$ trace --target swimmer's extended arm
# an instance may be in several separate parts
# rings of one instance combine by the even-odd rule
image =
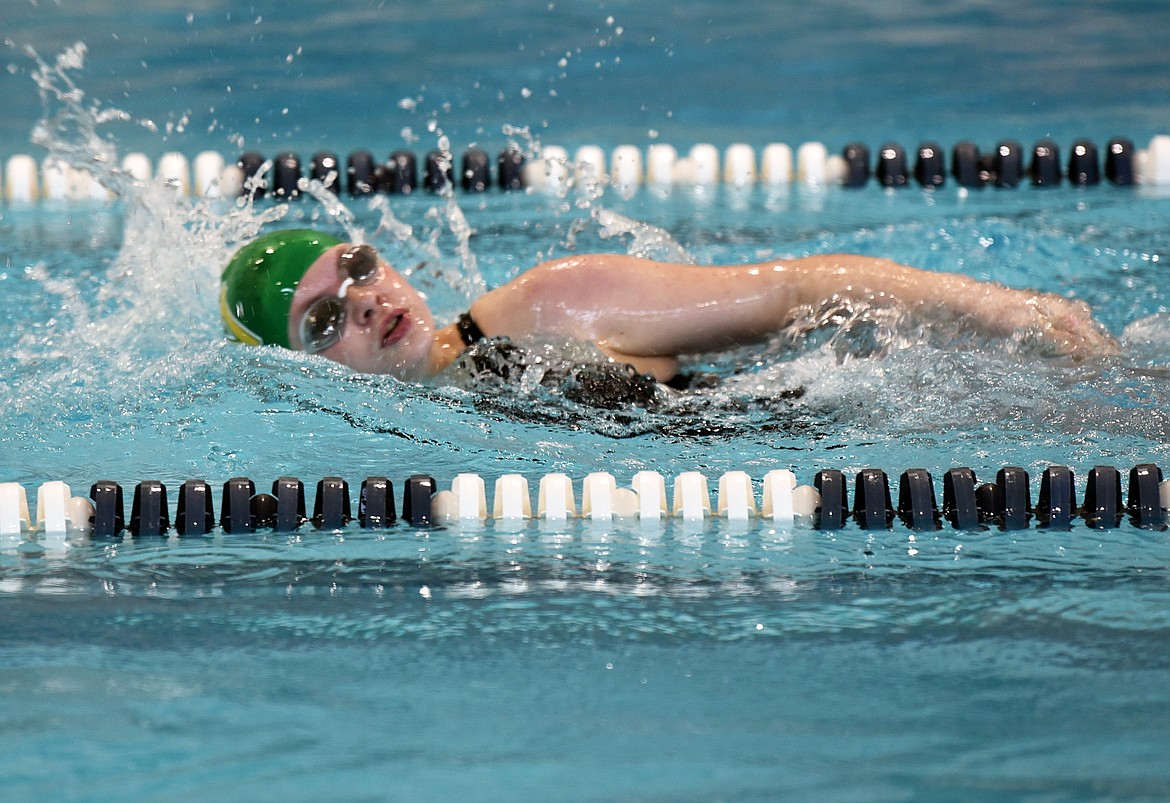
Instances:
[[[961,319],[992,335],[1007,335],[1018,330],[1034,330],[1059,352],[1083,356],[1113,351],[1112,339],[1092,318],[1086,305],[1053,295],[1014,290],[957,274],[927,272],[882,259],[855,255],[824,255],[752,265],[708,267],[655,262],[622,255],[590,254],[546,262],[476,301],[471,312],[487,334],[559,334],[596,342],[605,352],[662,375],[646,358],[671,361],[676,355],[714,350],[761,340],[792,322],[803,311],[817,308],[832,298],[903,306],[928,317]]]

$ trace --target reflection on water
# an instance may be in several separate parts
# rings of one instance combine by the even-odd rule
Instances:
[[[0,552],[0,594],[25,599],[62,596],[81,600],[125,600],[105,610],[153,617],[139,601],[171,600],[182,610],[213,598],[257,609],[245,627],[332,638],[395,636],[424,625],[432,637],[454,637],[483,626],[562,638],[565,628],[600,629],[620,637],[744,639],[780,625],[772,635],[864,629],[942,628],[959,623],[983,629],[1034,627],[1041,619],[1120,630],[1150,631],[1168,628],[1165,582],[1170,548],[1159,534],[1134,529],[1090,530],[1078,524],[1068,531],[910,533],[899,526],[887,532],[829,531],[727,522],[646,524],[582,522],[557,525],[541,522],[414,530],[403,525],[383,532],[360,531],[279,533],[51,544],[35,551],[9,545]],[[343,606],[321,619],[319,606],[326,598]]]

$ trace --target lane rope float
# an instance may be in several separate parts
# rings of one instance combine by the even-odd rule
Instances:
[[[953,467],[943,476],[941,505],[934,478],[923,468],[906,469],[898,476],[896,498],[886,471],[866,467],[851,478],[835,468],[817,471],[811,484],[799,484],[792,469],[771,469],[757,483],[746,471],[725,471],[715,485],[714,506],[709,478],[697,470],[678,473],[670,481],[657,471],[640,471],[623,487],[608,472],[593,472],[575,483],[568,475],[554,471],[538,478],[535,507],[529,478],[517,473],[496,477],[490,507],[484,477],[471,473],[458,474],[444,489],[428,474],[409,475],[396,498],[392,480],[376,475],[363,479],[355,499],[345,478],[331,476],[318,480],[309,515],[304,482],[295,477],[278,477],[268,491],[258,491],[254,480],[240,476],[226,480],[219,495],[219,518],[214,513],[215,490],[205,480],[187,480],[179,487],[173,520],[164,483],[152,479],[135,484],[128,517],[123,486],[112,480],[94,481],[87,496],[75,496],[65,481],[47,481],[38,487],[35,519],[30,513],[27,490],[17,482],[0,483],[0,543],[74,534],[89,537],[203,535],[218,530],[229,535],[254,531],[341,530],[355,522],[365,529],[385,529],[400,521],[413,527],[475,525],[488,521],[520,523],[535,519],[564,523],[570,519],[704,522],[712,518],[834,530],[854,524],[864,530],[889,530],[897,520],[913,531],[1047,528],[1066,531],[1079,521],[1094,529],[1119,528],[1127,515],[1133,526],[1146,530],[1167,530],[1170,486],[1159,466],[1147,462],[1130,468],[1125,494],[1121,471],[1103,464],[1089,470],[1079,495],[1074,471],[1068,466],[1050,466],[1041,473],[1038,494],[1033,497],[1029,472],[1018,466],[1003,466],[992,480],[979,482],[970,467]]]
[[[1037,187],[1091,187],[1105,182],[1117,186],[1170,186],[1170,135],[1157,135],[1141,150],[1127,137],[1114,137],[1101,150],[1088,138],[1074,140],[1064,160],[1059,143],[1045,137],[1028,150],[1018,140],[1004,139],[986,152],[967,139],[946,150],[936,142],[923,142],[911,153],[893,141],[873,149],[861,142],[848,143],[839,154],[831,154],[822,142],[806,142],[794,149],[783,143],[769,143],[758,152],[751,145],[736,142],[721,151],[711,143],[697,143],[684,154],[670,144],[656,143],[643,150],[633,145],[619,145],[607,153],[600,145],[582,145],[571,155],[557,144],[542,147],[538,158],[530,159],[514,146],[505,147],[493,158],[481,146],[468,147],[457,160],[454,154],[431,150],[421,158],[409,150],[397,149],[380,162],[368,149],[351,152],[344,160],[331,151],[318,151],[305,163],[296,152],[284,151],[270,157],[252,150],[230,160],[217,151],[203,151],[191,159],[176,151],[163,154],[154,165],[144,153],[127,154],[120,168],[139,182],[159,178],[182,195],[295,199],[302,194],[308,181],[316,178],[335,192],[357,197],[378,193],[407,195],[419,191],[481,193],[490,190],[563,193],[571,187],[607,184],[627,192],[646,185],[661,191],[684,187],[737,186],[837,185],[855,189],[872,183],[889,190],[913,186],[937,190],[952,181],[962,189]],[[26,154],[15,154],[4,163],[3,196],[9,204],[30,204],[45,200],[77,202],[111,200],[111,193],[88,172],[48,158],[39,161]]]

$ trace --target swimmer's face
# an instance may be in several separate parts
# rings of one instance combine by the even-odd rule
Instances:
[[[347,243],[329,249],[318,258],[303,276],[294,294],[288,324],[289,341],[294,349],[305,350],[306,344],[302,338],[302,323],[311,307],[315,313],[331,305],[345,313],[337,341],[315,352],[364,373],[390,374],[405,379],[417,379],[429,374],[429,359],[435,336],[434,319],[424,299],[407,281],[383,260],[377,259],[377,268],[370,280],[359,283],[346,282],[346,273],[339,269],[339,263],[354,247]],[[344,296],[339,298],[343,282],[347,284]]]

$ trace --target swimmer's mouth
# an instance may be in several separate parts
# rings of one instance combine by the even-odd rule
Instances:
[[[382,346],[383,348],[393,345],[405,337],[409,330],[410,326],[410,322],[405,312],[401,311],[395,313],[390,316],[387,327],[382,339]]]

